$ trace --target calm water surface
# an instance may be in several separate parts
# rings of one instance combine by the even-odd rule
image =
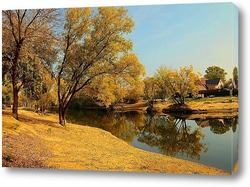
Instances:
[[[83,125],[88,125],[93,127],[97,127],[110,132],[115,136],[129,143],[135,147],[145,150],[183,159],[198,162],[206,165],[211,166],[231,172],[238,158],[238,117],[234,117],[215,119],[200,119],[190,120],[180,119],[163,115],[150,115],[140,112],[132,111],[134,112],[113,113],[100,110],[85,110],[77,111],[69,110],[67,117],[67,121]]]

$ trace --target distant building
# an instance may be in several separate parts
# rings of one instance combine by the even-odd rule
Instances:
[[[209,80],[202,78],[200,82],[199,89],[199,97],[203,97],[202,98],[209,96],[215,96],[230,95],[229,91],[224,90],[224,84],[222,80],[218,78],[216,79],[211,79]]]
[[[199,85],[198,86],[199,91],[202,90],[208,90],[208,87],[206,85],[206,79],[205,78],[201,78],[200,81]]]
[[[204,82],[206,82],[206,86],[208,89],[209,90],[217,89],[221,89],[225,86],[224,85],[223,81],[219,78],[215,79],[207,80]]]

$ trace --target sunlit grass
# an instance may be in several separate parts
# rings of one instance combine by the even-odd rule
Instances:
[[[185,99],[185,103],[190,109],[195,110],[201,111],[205,111],[214,115],[216,114],[214,113],[221,114],[218,116],[232,115],[230,114],[237,115],[238,111],[238,97],[233,97],[227,96],[225,97],[204,98],[195,99],[197,98],[187,98]],[[139,101],[138,103],[132,104],[127,104],[123,105],[123,110],[139,110],[146,111],[147,105],[147,101]],[[161,100],[157,100],[154,104],[154,106],[157,111],[157,112],[161,113],[163,108],[164,109],[175,103],[170,99],[169,100],[162,102]]]
[[[238,102],[238,97],[230,96],[226,96],[222,97],[216,97],[208,98],[210,97],[202,98],[186,98],[185,101],[188,102],[229,102],[230,100],[234,102]]]
[[[208,167],[200,164],[145,151],[135,148],[105,131],[97,128],[69,124],[65,127],[60,126],[57,122],[57,115],[50,115],[42,116],[34,112],[21,110],[19,111],[20,121],[15,120],[11,115],[10,110],[3,110],[3,166],[14,167],[56,168],[58,169],[91,170],[120,171],[143,172],[185,173],[188,174],[196,173],[205,174],[221,174],[225,175],[226,173],[217,169]]]

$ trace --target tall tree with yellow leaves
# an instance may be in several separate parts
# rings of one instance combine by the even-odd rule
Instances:
[[[2,54],[3,68],[3,76],[10,74],[13,90],[13,105],[12,112],[14,118],[18,119],[18,94],[21,88],[30,81],[34,80],[32,76],[37,71],[33,71],[35,68],[38,62],[49,68],[50,61],[52,56],[50,52],[50,47],[54,40],[53,31],[54,24],[52,23],[58,18],[58,12],[53,9],[40,10],[42,9],[32,10],[3,10],[3,27],[3,50]]]
[[[133,20],[127,16],[127,11],[125,8],[107,7],[99,7],[96,11],[89,8],[82,8],[68,9],[65,14],[66,21],[64,27],[64,31],[62,35],[60,62],[58,63],[57,72],[58,101],[59,103],[59,122],[63,127],[66,123],[66,112],[71,101],[75,94],[92,83],[95,80],[101,79],[104,75],[113,74],[117,74],[129,71],[129,68],[135,65],[133,61],[125,66],[120,66],[120,63],[125,56],[130,55],[132,48],[132,42],[124,37],[125,35],[131,33],[134,26]]]

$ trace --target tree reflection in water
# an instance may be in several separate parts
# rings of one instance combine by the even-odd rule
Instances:
[[[229,118],[225,118],[217,119],[216,118],[200,119],[196,120],[196,123],[200,126],[204,128],[205,127],[210,127],[211,132],[213,132],[215,134],[224,134],[232,129],[233,133],[235,133],[237,129],[238,119],[238,117],[227,117]]]
[[[74,123],[82,125],[86,125],[94,127],[100,128],[111,133],[113,135],[127,142],[131,142],[137,134],[136,126],[144,125],[144,117],[145,117],[143,113],[139,113],[135,111],[130,112],[118,113],[111,112],[102,110],[84,110],[76,111],[78,112],[71,110],[73,111],[68,111],[67,116],[68,121]]]
[[[200,160],[200,154],[202,151],[206,152],[207,148],[206,143],[201,143],[201,139],[204,139],[204,135],[199,127],[192,131],[190,126],[188,126],[185,119],[175,118],[171,118],[164,116],[150,116],[146,118],[145,126],[141,130],[138,136],[138,141],[144,142],[150,146],[156,146],[160,149],[163,154],[171,156],[184,155],[190,158],[196,159]]]
[[[89,110],[73,111],[74,110],[68,112],[67,116],[68,122],[100,128],[109,132],[115,136],[129,143],[133,144],[133,141],[144,143],[151,147],[158,147],[159,151],[163,154],[171,156],[184,157],[200,160],[200,156],[202,152],[208,152],[208,147],[204,140],[205,136],[205,132],[201,129],[208,127],[213,134],[223,134],[231,130],[236,133],[238,122],[238,118],[236,117],[221,119],[206,119],[186,120],[185,116],[179,117],[181,116],[170,117],[163,115],[149,115],[142,112],[125,112],[117,113],[98,110]],[[195,126],[193,122],[198,123]]]

